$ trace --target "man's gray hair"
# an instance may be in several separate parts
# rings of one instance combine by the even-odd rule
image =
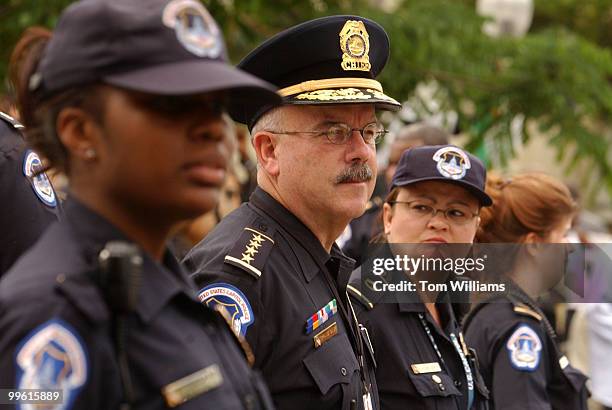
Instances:
[[[251,136],[253,136],[258,132],[267,130],[272,131],[279,131],[282,122],[281,115],[281,111],[282,107],[277,107],[268,111],[261,116],[254,125],[251,131]]]

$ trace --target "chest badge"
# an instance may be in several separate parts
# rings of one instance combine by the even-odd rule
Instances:
[[[319,348],[325,343],[338,334],[337,323],[334,322],[319,333],[313,337],[314,344],[315,348]]]
[[[442,371],[442,370],[439,363],[437,362],[431,362],[429,363],[421,363],[411,364],[410,367],[414,374],[418,374],[437,373]]]
[[[219,387],[223,382],[223,376],[219,367],[216,363],[173,382],[163,387],[162,392],[164,399],[169,407],[176,407],[185,402],[197,396]]]

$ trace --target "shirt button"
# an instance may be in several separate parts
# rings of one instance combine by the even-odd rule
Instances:
[[[454,384],[457,388],[461,388],[462,384],[463,383],[459,380],[455,380],[454,383]]]
[[[445,391],[445,388],[443,384],[439,384],[438,386],[441,391]]]
[[[268,229],[267,225],[265,224],[259,224],[259,228],[262,232],[266,232]]]
[[[347,369],[344,367],[342,367],[341,370],[341,374],[344,376],[348,375],[347,374]]]

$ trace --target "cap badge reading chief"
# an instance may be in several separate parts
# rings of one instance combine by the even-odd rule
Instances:
[[[164,25],[175,30],[178,41],[190,52],[200,57],[217,58],[223,49],[223,45],[220,35],[220,30],[211,16],[201,3],[195,0],[173,0],[168,3],[164,9],[162,18]]]
[[[467,170],[471,168],[471,164],[469,158],[465,152],[455,147],[447,146],[436,151],[432,158],[437,162],[437,169],[440,174],[447,178],[458,180],[463,178],[466,174]]]
[[[348,20],[344,25],[339,34],[340,38],[340,47],[343,53],[342,58],[341,68],[346,71],[370,71],[371,67],[368,54],[369,52],[369,36],[362,21]]]

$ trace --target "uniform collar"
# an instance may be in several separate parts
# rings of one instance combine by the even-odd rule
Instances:
[[[250,197],[250,203],[262,211],[273,220],[298,243],[308,252],[316,264],[316,266],[308,263],[308,258],[298,258],[307,281],[310,282],[319,272],[322,266],[326,266],[331,258],[337,259],[339,263],[338,273],[346,277],[346,282],[354,265],[354,260],[344,255],[338,246],[334,242],[330,254],[325,250],[319,240],[307,226],[279,202],[268,193],[258,186]]]
[[[157,262],[143,251],[143,275],[140,288],[138,304],[136,310],[138,315],[145,322],[149,322],[176,294],[183,293],[191,299],[196,300],[195,293],[195,288],[191,281],[170,252],[166,250],[162,263]],[[116,240],[131,241],[120,230],[102,216],[96,213],[74,198],[70,198],[65,202],[66,222],[75,234],[79,242],[88,266],[89,271],[95,270],[98,265],[98,255],[108,241]]]

